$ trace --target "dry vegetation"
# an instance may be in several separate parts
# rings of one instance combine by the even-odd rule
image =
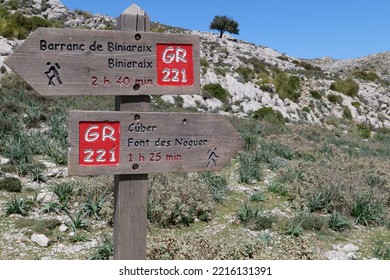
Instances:
[[[357,258],[390,259],[389,219],[390,203],[390,131],[384,130],[369,134],[351,121],[347,127],[328,129],[317,126],[309,126],[276,122],[271,119],[240,119],[231,117],[231,121],[245,140],[245,148],[220,173],[182,174],[151,174],[148,204],[148,217],[149,223],[147,257],[151,259],[323,259],[325,252],[331,250],[333,245],[352,243],[358,246]],[[35,259],[49,256],[56,259],[110,258],[112,253],[112,227],[113,201],[111,177],[55,178],[46,176],[49,168],[44,162],[52,162],[61,170],[66,166],[67,139],[67,114],[70,109],[112,110],[114,102],[112,97],[97,97],[47,98],[41,97],[13,75],[5,75],[0,82],[0,156],[9,159],[9,163],[0,165],[0,259]],[[51,241],[51,245],[45,249],[28,240],[33,233],[44,233]],[[58,231],[61,224],[68,225],[68,232]],[[42,192],[53,198],[48,200],[41,197]]]

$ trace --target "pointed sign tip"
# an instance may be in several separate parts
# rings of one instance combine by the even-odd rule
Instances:
[[[131,14],[146,15],[145,11],[138,6],[138,5],[134,3],[130,5],[122,14]]]

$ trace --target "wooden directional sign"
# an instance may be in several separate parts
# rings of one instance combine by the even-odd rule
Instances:
[[[184,172],[217,171],[227,164],[243,145],[243,141],[235,129],[224,116],[216,114],[188,113],[120,112],[88,111],[71,111],[69,119],[69,150],[68,171],[70,175],[136,174],[171,172]]]
[[[14,51],[5,61],[7,65],[37,91],[40,95],[129,95],[200,94],[200,41],[198,36],[147,32],[107,31],[43,28],[39,28]]]

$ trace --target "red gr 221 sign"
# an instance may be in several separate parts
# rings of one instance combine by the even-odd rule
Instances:
[[[193,46],[184,44],[157,44],[156,48],[157,58],[157,81],[159,85],[164,86],[188,86],[194,84],[194,66],[192,54],[193,50],[192,51]]]
[[[79,122],[79,141],[80,145],[79,154],[79,162],[81,166],[114,166],[119,164],[120,160],[120,122]]]

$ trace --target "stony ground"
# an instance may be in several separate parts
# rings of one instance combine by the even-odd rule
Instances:
[[[232,162],[217,174],[177,174],[155,175],[150,176],[148,243],[147,256],[151,259],[390,259],[390,131],[390,110],[388,54],[379,54],[349,61],[322,59],[309,61],[296,59],[263,46],[258,46],[226,36],[221,40],[211,33],[184,30],[154,23],[154,31],[195,33],[201,37],[201,72],[202,96],[167,96],[153,98],[153,111],[198,111],[239,117],[231,120],[247,144]],[[67,172],[67,120],[69,110],[113,110],[114,99],[110,97],[87,97],[53,98],[40,96],[3,66],[4,60],[23,40],[0,38],[0,259],[106,259],[112,256],[112,230],[113,212],[112,177],[68,177]],[[58,20],[65,26],[99,29],[112,28],[116,20],[100,15],[94,16],[82,11],[71,12],[57,0],[49,0],[50,5],[42,7],[42,1],[36,0],[31,7],[23,7],[19,11],[28,13],[40,11],[48,18]],[[344,93],[332,85],[335,80],[349,80],[358,87],[357,93]],[[289,88],[291,83],[300,86]],[[277,90],[280,83],[285,85]]]
[[[341,232],[333,231],[323,222],[316,226],[310,225],[295,236],[286,233],[287,223],[301,212],[288,195],[271,191],[268,186],[278,175],[277,170],[263,169],[263,177],[259,180],[254,179],[247,183],[240,183],[238,171],[240,162],[236,157],[219,175],[228,179],[228,185],[221,203],[215,203],[211,219],[207,222],[196,219],[187,226],[181,224],[164,227],[151,223],[148,227],[148,257],[165,259],[214,258],[307,259],[368,259],[379,258],[374,249],[381,244],[389,245],[389,230],[384,226],[367,226],[356,224],[350,219],[350,229]],[[24,187],[22,193],[15,194],[0,191],[0,259],[89,259],[98,256],[102,249],[107,247],[112,235],[112,215],[113,211],[111,190],[112,180],[111,176],[80,178],[69,178],[66,174],[66,168],[45,162],[47,166],[44,172],[45,182],[32,182],[31,177],[21,177]],[[101,194],[105,194],[108,198],[99,215],[99,221],[90,215],[81,218],[89,227],[72,227],[70,216],[74,217],[83,206],[83,200],[74,196],[70,200],[68,210],[73,214],[69,215],[60,210],[47,213],[43,211],[49,202],[59,201],[52,187],[62,181],[73,182],[74,193],[81,196],[98,189]],[[238,211],[245,203],[261,208],[262,216],[273,217],[271,225],[263,224],[263,228],[251,222],[243,223],[237,215]],[[27,215],[14,214],[6,215],[4,205],[16,195],[28,198],[35,202]],[[320,212],[309,214],[323,221],[331,214]],[[261,193],[261,202],[249,201],[254,193]],[[177,181],[183,185],[182,177],[175,179],[177,175],[167,175],[175,185]],[[153,188],[159,182],[153,175],[150,180]],[[190,186],[196,173],[185,178]],[[215,254],[205,255],[204,250],[215,250]],[[16,176],[15,174],[3,173],[1,177]],[[111,253],[105,253],[107,258]],[[226,247],[227,243],[232,248]]]

